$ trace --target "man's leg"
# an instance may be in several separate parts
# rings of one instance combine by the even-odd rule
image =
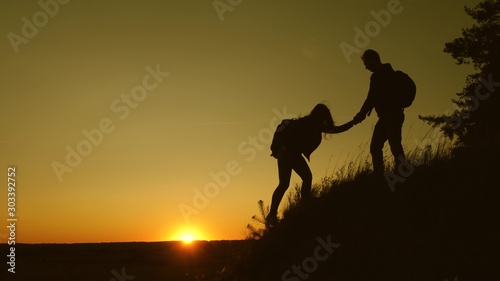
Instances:
[[[386,130],[384,122],[380,118],[375,126],[370,146],[370,152],[372,156],[373,170],[374,168],[374,174],[382,175],[384,172],[383,148],[385,141],[386,143],[387,137]]]
[[[405,157],[404,150],[402,144],[402,128],[404,120],[404,114],[402,111],[400,115],[399,113],[387,120],[386,125],[387,136],[394,159],[395,163],[395,168],[396,172],[402,161],[405,161]]]

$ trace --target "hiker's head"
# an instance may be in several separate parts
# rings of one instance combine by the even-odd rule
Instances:
[[[382,65],[379,54],[374,50],[370,49],[367,49],[363,54],[361,58],[362,59],[365,66],[369,71],[373,72],[381,65]]]
[[[315,106],[311,112],[309,116],[319,125],[323,126],[332,127],[334,124],[329,108],[324,104],[320,103]]]

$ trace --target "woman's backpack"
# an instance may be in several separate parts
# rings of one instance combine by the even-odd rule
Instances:
[[[279,151],[281,147],[285,144],[286,140],[289,136],[291,129],[295,124],[297,120],[298,119],[284,119],[277,127],[275,132],[273,138],[271,146],[272,156],[276,158]]]

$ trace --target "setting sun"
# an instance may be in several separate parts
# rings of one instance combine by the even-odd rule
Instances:
[[[189,244],[193,242],[194,239],[195,241],[195,236],[189,233],[185,233],[187,234],[182,235],[179,240],[186,244]]]
[[[199,229],[189,226],[191,227],[186,227],[180,228],[170,236],[173,237],[169,240],[181,241],[185,243],[185,244],[189,244],[196,240],[204,240],[207,238],[199,230]]]

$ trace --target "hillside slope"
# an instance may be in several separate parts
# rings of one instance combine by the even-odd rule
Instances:
[[[450,156],[434,160],[430,163],[418,166],[402,183],[397,183],[392,191],[386,180],[377,180],[364,173],[343,181],[330,181],[329,185],[324,187],[320,195],[307,205],[294,204],[285,212],[283,220],[275,227],[266,231],[263,237],[255,243],[251,251],[234,265],[234,271],[223,280],[399,280],[437,280],[500,280],[500,217],[499,192],[500,154],[498,148],[455,149]]]

